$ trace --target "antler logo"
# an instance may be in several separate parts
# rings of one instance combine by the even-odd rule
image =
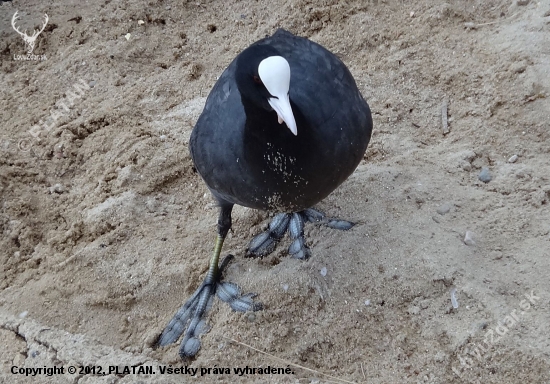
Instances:
[[[46,13],[45,16],[43,25],[40,30],[34,29],[32,36],[28,36],[25,29],[25,32],[21,32],[16,25],[16,21],[18,18],[18,12],[16,11],[12,18],[12,26],[16,32],[22,36],[24,41],[27,46],[27,51],[29,55],[33,52],[36,40],[39,34],[43,32],[47,24],[49,19]]]

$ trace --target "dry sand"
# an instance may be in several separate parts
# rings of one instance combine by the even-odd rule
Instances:
[[[0,381],[8,383],[88,383],[258,382],[451,383],[550,383],[550,144],[550,1],[521,1],[334,1],[161,1],[38,2],[29,0],[0,3],[1,102],[0,163],[1,226],[0,255]],[[247,242],[267,224],[270,214],[237,207],[224,252],[237,255],[225,277],[258,294],[266,309],[253,315],[236,313],[217,301],[208,317],[212,330],[202,337],[203,347],[194,361],[180,362],[177,345],[153,351],[151,345],[169,319],[202,280],[213,245],[217,210],[203,182],[194,171],[187,147],[190,132],[217,77],[242,48],[281,27],[322,44],[348,64],[373,112],[375,132],[365,158],[353,175],[318,207],[328,214],[360,223],[346,233],[311,225],[306,229],[313,255],[306,263],[285,256],[286,242],[264,260],[243,259]],[[10,374],[11,367],[102,366],[154,367],[156,374],[70,374],[30,377]],[[293,374],[240,376],[233,374],[161,375],[158,367],[168,365],[200,368],[281,367],[296,363],[317,372],[291,366]],[[13,60],[27,49],[9,23],[16,9],[21,13],[20,26],[32,30],[47,12],[50,22],[37,40],[34,54],[47,56],[43,62]],[[447,102],[449,134],[443,135],[441,108]],[[482,167],[488,167],[492,179],[488,184],[477,179]],[[455,287],[459,307],[452,308],[450,292]],[[268,356],[229,339],[245,343],[276,357]],[[474,238],[465,244],[466,231]]]

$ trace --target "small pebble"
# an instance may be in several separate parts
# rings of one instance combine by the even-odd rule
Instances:
[[[323,277],[327,275],[327,269],[328,268],[324,267],[320,270],[320,272]]]
[[[459,306],[458,302],[455,295],[456,293],[456,288],[453,288],[450,292],[451,298],[451,302],[454,309],[457,309]]]
[[[477,324],[477,325],[480,330],[484,330],[488,328],[489,323],[484,321]]]
[[[508,159],[508,163],[515,163],[517,161],[518,157],[518,155],[514,155],[512,156]]]
[[[345,220],[331,219],[326,223],[327,227],[344,231],[351,229],[354,225],[354,223]]]
[[[97,84],[97,81],[95,80],[93,80],[89,82],[89,87],[92,88]]]
[[[282,287],[285,293],[286,292],[287,292],[289,288],[289,285],[288,284],[284,284]]]
[[[49,188],[50,194],[56,193],[59,194],[63,193],[65,191],[64,186],[58,183]]]
[[[448,357],[444,352],[440,351],[436,353],[434,357],[434,360],[439,363],[442,363],[446,361]]]
[[[420,313],[420,308],[417,306],[412,306],[408,309],[408,313],[412,315],[416,315]]]
[[[446,202],[437,209],[437,213],[441,215],[445,215],[445,214],[449,213],[452,207],[452,204],[448,202]]]
[[[472,167],[470,163],[466,162],[465,162],[463,163],[462,163],[461,167],[464,171],[468,172],[471,171]]]
[[[366,306],[368,306],[372,303],[371,302],[368,298],[367,300],[364,301],[366,302],[364,302]]]
[[[510,65],[509,69],[512,73],[516,73],[517,74],[525,72],[526,68],[527,70],[527,66],[526,62],[522,61],[518,62],[512,62]]]
[[[482,167],[482,169],[478,176],[479,180],[485,183],[487,183],[491,181],[492,179],[492,177],[488,168],[486,167]]]
[[[464,239],[464,243],[469,246],[473,246],[477,244],[475,242],[474,240],[474,236],[473,232],[469,231],[466,231]]]
[[[28,314],[28,311],[24,311],[19,314],[19,318],[21,319],[25,318]]]
[[[146,201],[145,205],[148,211],[152,213],[156,211],[157,211],[158,208],[160,204],[159,203],[155,198],[150,198]]]

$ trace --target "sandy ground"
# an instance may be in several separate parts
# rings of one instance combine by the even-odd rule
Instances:
[[[1,102],[0,211],[0,383],[168,383],[177,382],[550,383],[550,145],[550,1],[384,1],[195,1],[184,4],[172,0],[75,2],[28,1],[0,3]],[[212,330],[202,337],[203,347],[194,361],[180,362],[176,346],[153,350],[151,345],[169,319],[202,280],[213,245],[217,210],[200,177],[194,172],[187,147],[190,132],[217,77],[239,51],[280,27],[314,40],[336,53],[349,67],[373,112],[375,131],[364,161],[346,182],[318,206],[328,214],[360,223],[346,233],[311,225],[306,230],[314,257],[305,263],[285,256],[286,241],[270,256],[261,260],[243,258],[248,241],[267,224],[270,214],[237,207],[224,252],[237,255],[225,277],[258,294],[266,309],[253,315],[236,313],[217,301],[208,317]],[[37,28],[46,12],[50,23],[37,39],[34,54],[47,56],[47,61],[16,61],[27,49],[9,22],[18,9],[22,28]],[[29,377],[10,373],[12,367],[64,367],[65,375]],[[243,367],[290,367],[292,373],[238,376],[232,368]],[[120,367],[118,374],[67,374],[68,366]],[[197,374],[160,374],[160,366],[200,368]],[[447,101],[450,133],[442,134],[441,106]],[[155,374],[123,372],[123,367],[154,368]],[[486,166],[492,179],[487,184],[477,178]],[[451,306],[451,289],[456,289],[458,308]],[[464,244],[466,232],[474,238]]]

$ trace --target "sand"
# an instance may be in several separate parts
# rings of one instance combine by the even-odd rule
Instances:
[[[0,4],[1,104],[0,209],[0,382],[13,383],[138,383],[219,382],[490,383],[550,383],[550,279],[550,1],[480,1],[282,1],[148,1],[57,2],[17,1]],[[353,175],[317,207],[327,214],[359,223],[350,231],[342,232],[310,224],[305,230],[313,257],[305,262],[286,257],[287,239],[268,258],[244,259],[247,242],[267,225],[271,214],[238,207],[223,252],[236,255],[225,276],[248,292],[257,292],[266,309],[252,314],[235,313],[217,300],[207,318],[212,329],[202,337],[202,349],[193,361],[180,361],[177,345],[154,350],[152,344],[174,313],[202,281],[213,246],[217,210],[207,188],[193,168],[188,149],[189,134],[218,75],[242,49],[280,27],[316,41],[334,52],[348,65],[373,112],[374,134],[365,157]],[[28,48],[11,26],[11,18],[18,9],[21,30],[38,28],[46,12],[50,19],[32,52],[44,61],[21,61]],[[64,367],[64,374],[24,376],[25,368]],[[234,368],[290,368],[286,373],[235,373]],[[447,104],[447,134],[442,124],[442,105]],[[183,373],[161,373],[161,368],[172,365]],[[490,176],[488,183],[478,179],[484,166]],[[89,367],[73,374],[66,372],[72,367]],[[453,288],[458,308],[450,302]]]

